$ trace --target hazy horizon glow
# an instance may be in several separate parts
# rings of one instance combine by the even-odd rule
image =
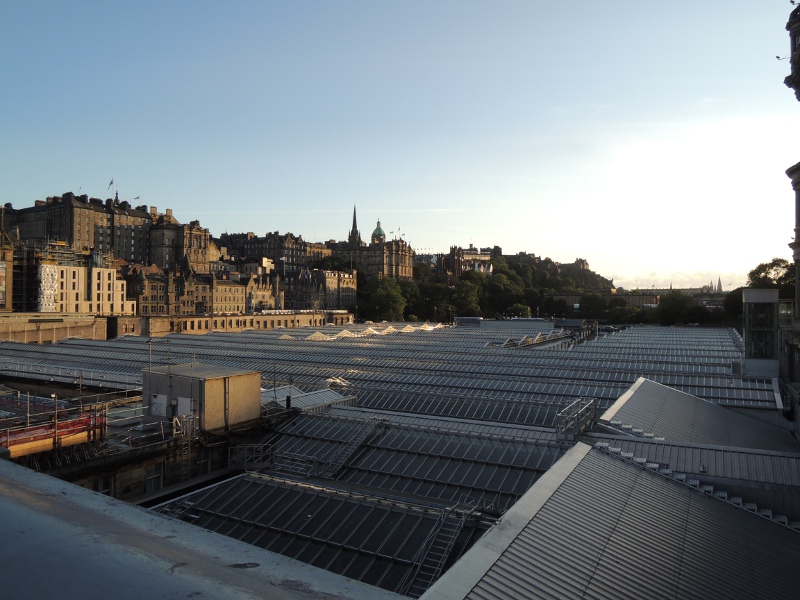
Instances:
[[[4,7],[0,57],[6,92],[0,100],[2,199],[20,209],[46,197],[73,191],[172,209],[181,223],[197,219],[217,237],[224,232],[292,232],[310,241],[345,240],[355,204],[362,236],[368,236],[378,220],[418,251],[447,251],[451,245],[500,246],[507,255],[525,251],[566,263],[584,257],[594,271],[627,288],[700,286],[721,279],[725,290],[744,284],[748,270],[777,256],[790,259],[794,220],[793,191],[784,170],[800,160],[794,139],[800,123],[800,107],[782,80],[788,73],[788,35],[784,27],[792,6],[785,2],[672,3],[511,1],[500,3],[465,1],[378,3],[360,1],[298,2],[188,2],[117,4],[94,2],[16,2]]]

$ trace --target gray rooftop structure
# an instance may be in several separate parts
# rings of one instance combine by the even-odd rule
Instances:
[[[146,367],[195,361],[261,371],[273,386],[292,383],[309,391],[325,385],[329,381],[347,381],[347,393],[388,392],[400,388],[405,392],[514,400],[564,400],[587,396],[609,401],[616,400],[640,376],[741,411],[775,412],[776,388],[772,380],[735,376],[732,365],[742,359],[742,341],[733,329],[633,327],[567,350],[534,346],[519,348],[484,348],[498,336],[488,324],[483,327],[407,331],[384,326],[385,335],[342,337],[325,341],[282,338],[281,330],[259,330],[234,334],[215,332],[204,335],[174,334],[155,340],[130,336],[107,341],[69,339],[48,347],[32,347],[26,344],[0,343],[0,372],[34,378],[45,374],[57,381],[72,382],[79,378],[97,383],[133,386]],[[508,321],[502,335],[518,339],[537,334],[524,322]],[[357,334],[367,331],[364,326],[347,327]]]
[[[167,374],[175,376],[188,377],[198,379],[209,379],[253,373],[252,369],[237,368],[232,366],[191,361],[191,362],[180,364],[171,364],[153,367],[148,366],[144,370],[159,374]]]
[[[423,600],[483,600],[575,598],[797,598],[796,566],[800,560],[800,533],[631,462],[579,443],[562,458],[503,518],[503,525],[490,530],[423,596]]]
[[[707,444],[788,452],[800,452],[800,442],[787,430],[782,431],[770,425],[666,386],[641,378],[600,417],[600,422],[624,432],[693,444]]]
[[[235,600],[265,598],[280,600],[345,599],[371,600],[401,598],[390,592],[352,580],[262,549],[108,497],[30,470],[0,459],[0,529],[3,533],[3,543],[0,549],[0,583],[5,597],[38,599],[53,598],[114,598],[119,600],[166,599],[198,597]]]
[[[416,598],[708,597],[785,597],[790,562],[797,563],[799,448],[789,424],[778,409],[774,381],[733,376],[732,362],[742,356],[734,331],[637,327],[570,348],[484,348],[486,341],[497,337],[489,328],[396,332],[324,340],[281,339],[281,332],[255,331],[241,334],[172,335],[149,345],[145,339],[125,338],[106,343],[72,340],[40,349],[0,344],[0,368],[12,363],[74,371],[84,363],[105,369],[109,378],[147,367],[150,350],[155,362],[188,362],[191,359],[262,373],[261,403],[280,403],[284,391],[292,394],[294,409],[288,419],[246,434],[239,447],[263,450],[257,461],[242,462],[251,471],[162,504],[158,510],[171,517],[167,522],[190,529],[189,522],[257,546],[277,562],[257,572],[268,581],[324,596],[313,565],[325,567],[324,576],[342,580],[331,588],[336,594],[356,577],[374,598],[395,597],[388,589]],[[301,581],[284,580],[269,571],[283,568],[277,553],[308,564],[309,589]],[[582,426],[568,432],[564,411],[586,410]],[[789,426],[779,426],[739,414],[733,408],[760,412]],[[338,397],[355,397],[357,406],[341,406]],[[507,329],[512,337],[521,339],[526,330]],[[214,547],[219,536],[202,538]]]

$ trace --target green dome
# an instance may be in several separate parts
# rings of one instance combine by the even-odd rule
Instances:
[[[376,229],[373,231],[372,236],[374,237],[381,238],[381,237],[385,238],[385,233],[384,231],[381,227],[380,220],[379,222],[378,220]]]

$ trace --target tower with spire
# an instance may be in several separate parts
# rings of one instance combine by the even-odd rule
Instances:
[[[349,233],[348,238],[348,245],[351,249],[355,248],[359,248],[362,244],[360,233],[357,226],[356,209],[354,204],[353,214],[353,218],[352,227]]]

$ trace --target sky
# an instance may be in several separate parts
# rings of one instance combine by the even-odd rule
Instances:
[[[20,208],[69,191],[172,210],[180,222],[198,221],[216,237],[225,232],[292,232],[308,241],[345,240],[356,208],[362,237],[368,237],[379,221],[389,237],[402,237],[418,252],[446,252],[452,246],[500,246],[505,254],[530,253],[564,263],[586,258],[592,270],[624,288],[687,287],[721,281],[726,292],[745,283],[748,270],[777,256],[791,260],[795,198],[784,170],[799,161],[800,106],[782,80],[789,72],[786,24],[792,6],[785,0],[711,0],[505,1],[232,1],[106,2],[5,0],[0,6],[0,201]]]

